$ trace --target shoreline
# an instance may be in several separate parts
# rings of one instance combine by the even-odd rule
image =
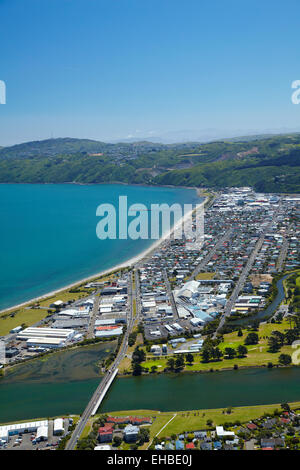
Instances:
[[[178,221],[176,225],[174,226],[165,234],[159,239],[152,243],[150,247],[146,249],[142,252],[117,265],[89,276],[57,289],[37,297],[30,299],[19,304],[13,305],[4,309],[0,310],[0,315],[8,312],[12,310],[27,306],[31,303],[41,301],[77,286],[81,285],[81,284],[112,273],[121,269],[128,268],[132,268],[137,263],[147,256],[161,245],[165,240],[169,238],[176,229],[188,219],[191,214],[202,206],[204,207],[208,199],[207,196],[200,195],[201,193],[199,188],[184,188],[187,189],[194,189],[198,197],[204,197],[204,199],[193,209]]]

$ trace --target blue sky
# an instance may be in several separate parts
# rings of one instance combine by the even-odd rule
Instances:
[[[137,138],[173,135],[174,138],[195,133],[201,136],[213,129],[218,134],[285,129],[300,129],[300,107],[291,103],[291,82],[300,78],[300,51],[299,47],[300,9],[299,0],[150,0],[0,0],[0,79],[5,81],[7,89],[7,104],[0,106],[0,145],[7,145],[23,141],[64,136],[116,140],[132,136]]]

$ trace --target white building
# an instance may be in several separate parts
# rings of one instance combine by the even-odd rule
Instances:
[[[18,334],[17,338],[21,340],[25,340],[37,338],[41,337],[44,338],[59,338],[64,341],[71,340],[75,333],[74,329],[64,329],[44,327],[39,328],[37,327],[28,327]]]
[[[48,440],[48,425],[42,425],[43,426],[39,426],[37,429],[36,439],[38,442]]]
[[[64,433],[64,423],[62,418],[58,418],[54,420],[53,430],[53,434],[55,435],[59,435]]]
[[[216,433],[218,437],[222,437],[235,436],[235,433],[231,431],[225,431],[223,427],[224,426],[217,426],[216,429]]]
[[[158,345],[152,345],[150,351],[152,354],[156,355],[160,355],[162,350],[161,351],[161,347]]]
[[[41,420],[43,421],[39,421],[20,423],[12,424],[1,426],[0,427],[0,439],[7,441],[8,441],[10,435],[11,436],[21,434],[25,432],[33,432],[37,431],[38,428],[43,427],[47,427],[48,430],[48,420]]]
[[[63,339],[59,338],[49,338],[37,337],[35,338],[31,338],[26,341],[26,344],[27,348],[41,347],[42,348],[57,348],[64,347],[66,343]]]

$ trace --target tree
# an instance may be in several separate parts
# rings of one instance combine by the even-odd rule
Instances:
[[[112,443],[113,447],[119,447],[121,445],[122,441],[121,437],[117,436],[114,436],[113,441]]]
[[[175,362],[174,358],[169,358],[167,361],[167,366],[170,370],[174,370],[175,366]]]
[[[240,357],[244,357],[246,356],[248,351],[246,346],[242,345],[239,345],[237,349],[238,355]]]
[[[236,356],[236,352],[235,349],[228,347],[226,347],[224,353],[225,351],[225,355],[229,358],[227,359],[231,359],[235,357]]]
[[[211,348],[207,347],[204,347],[202,350],[201,355],[202,361],[205,362],[209,362],[209,361],[211,357]]]
[[[219,360],[222,358],[223,354],[221,350],[217,347],[212,349],[211,354],[214,359]]]
[[[146,359],[146,355],[144,351],[145,350],[140,349],[139,346],[137,346],[134,351],[132,355],[132,361],[137,363],[141,363],[142,362]]]
[[[288,354],[281,354],[279,357],[279,363],[282,365],[286,365],[286,366],[291,364],[292,360],[291,356]]]
[[[281,406],[282,409],[289,412],[290,411],[290,407],[288,403],[282,403]]]
[[[133,368],[133,374],[134,376],[138,376],[142,374],[142,366],[138,363],[134,362],[136,363],[133,363],[132,370]]]
[[[269,351],[273,353],[275,353],[280,349],[280,345],[277,338],[275,336],[271,336],[268,341]]]
[[[150,430],[144,427],[141,427],[139,431],[138,436],[139,445],[143,445],[145,442],[149,442],[150,438]]]
[[[241,327],[238,331],[238,335],[236,336],[240,337],[244,335],[243,334]]]
[[[189,353],[186,355],[186,362],[190,364],[191,366],[192,362],[193,364],[194,358],[193,354]]]
[[[206,422],[206,424],[208,427],[212,427],[213,423],[214,422],[210,419],[209,418]]]
[[[276,331],[272,331],[271,335],[275,337],[277,340],[280,346],[283,346],[284,342],[284,334],[279,331],[275,330]]]
[[[258,343],[259,339],[258,334],[253,332],[250,332],[245,339],[244,344],[247,345],[254,345]]]
[[[157,371],[157,366],[155,365],[154,364],[151,368],[151,373],[156,373]]]
[[[284,340],[287,345],[291,345],[293,342],[299,338],[299,330],[297,329],[293,329],[286,331],[286,332],[284,336]]]
[[[181,355],[177,357],[175,361],[175,369],[178,370],[182,369],[184,366],[184,360],[182,355]]]

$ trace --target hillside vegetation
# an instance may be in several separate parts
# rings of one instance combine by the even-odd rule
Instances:
[[[51,139],[43,141],[30,142],[0,149],[0,183],[61,183],[66,182],[89,183],[101,183],[120,182],[138,184],[171,185],[209,187],[218,189],[229,186],[240,186],[251,185],[259,192],[277,192],[300,193],[300,134],[292,134],[267,137],[245,138],[215,142],[204,144],[192,143],[165,145],[147,142],[110,144],[84,139]]]

